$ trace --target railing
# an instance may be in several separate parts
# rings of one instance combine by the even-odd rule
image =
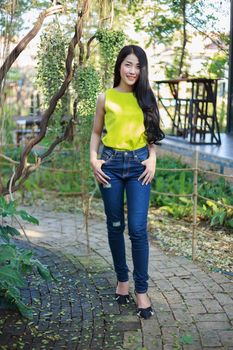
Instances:
[[[193,178],[193,192],[189,194],[180,194],[168,193],[152,190],[153,194],[170,196],[175,197],[187,197],[191,199],[193,204],[193,210],[192,233],[192,260],[195,261],[197,257],[197,244],[198,240],[197,231],[197,215],[198,199],[204,199],[205,201],[209,201],[217,205],[228,209],[233,210],[233,206],[218,202],[218,201],[203,196],[198,193],[198,176],[200,173],[204,173],[233,180],[233,175],[228,175],[220,174],[213,171],[209,171],[198,168],[198,160],[199,156],[197,151],[195,151],[194,154],[193,168],[172,169],[158,168],[157,167],[156,171],[164,171],[173,172],[188,171],[188,172],[192,171],[194,175]],[[221,238],[222,244],[232,245],[232,253],[233,251],[233,242],[225,241]],[[207,234],[216,237],[216,235],[209,233]],[[233,276],[233,273],[227,273],[232,276]],[[232,216],[233,218],[233,211]],[[233,262],[233,256],[232,259]]]

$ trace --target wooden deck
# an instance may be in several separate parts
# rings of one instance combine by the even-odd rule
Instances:
[[[167,136],[161,143],[161,147],[157,147],[159,156],[165,153],[167,153],[181,158],[191,164],[196,150],[199,151],[200,167],[214,170],[223,174],[233,175],[233,134],[229,134],[221,133],[221,145],[199,145],[191,144],[186,140],[181,137],[173,136]]]

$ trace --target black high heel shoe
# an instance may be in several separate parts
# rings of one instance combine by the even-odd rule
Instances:
[[[144,308],[138,308],[137,311],[137,316],[142,318],[144,319],[148,319],[155,314],[154,313],[154,312],[151,306],[150,307]]]
[[[115,299],[119,305],[124,305],[129,303],[130,301],[128,293],[127,295],[123,295],[116,293],[115,294]]]
[[[130,294],[124,295],[116,293],[115,293],[115,299],[119,305],[124,305],[129,303],[130,302],[129,295]]]
[[[150,306],[146,308],[137,308],[137,316],[144,319],[148,319],[155,314],[154,313],[154,312],[151,306]],[[135,292],[135,296],[137,294],[136,290]]]

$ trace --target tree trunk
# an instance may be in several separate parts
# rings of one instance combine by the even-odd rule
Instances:
[[[179,66],[179,71],[178,75],[181,76],[183,72],[183,67],[184,63],[185,53],[187,41],[186,21],[186,0],[182,0],[181,3],[182,11],[183,23],[183,27],[182,48],[180,61]]]
[[[32,172],[36,170],[40,165],[43,159],[49,155],[53,150],[57,144],[61,142],[69,136],[69,129],[71,126],[72,122],[68,125],[65,131],[64,136],[56,139],[50,146],[47,152],[40,157],[39,156],[34,164],[27,164],[27,159],[30,153],[34,146],[40,142],[45,136],[49,120],[51,116],[54,111],[59,100],[64,94],[73,76],[72,61],[73,63],[75,48],[80,41],[82,35],[83,27],[83,22],[88,12],[89,8],[89,0],[84,0],[82,8],[79,14],[79,18],[77,21],[75,28],[75,34],[71,41],[69,45],[68,52],[66,60],[66,76],[64,81],[60,88],[50,101],[49,105],[47,109],[43,114],[39,134],[26,145],[21,155],[21,159],[13,177],[8,183],[7,187],[3,187],[0,194],[5,195],[15,191],[19,189]]]

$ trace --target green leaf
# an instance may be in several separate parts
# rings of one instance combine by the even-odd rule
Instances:
[[[16,298],[15,303],[16,305],[22,315],[23,316],[29,319],[32,319],[33,315],[32,309],[28,306],[24,304],[21,300],[17,299]]]
[[[227,213],[224,211],[221,213],[220,213],[219,217],[219,221],[220,225],[223,225],[225,218]]]
[[[5,199],[6,198],[0,197],[0,214],[4,217],[8,216],[12,216],[14,215],[16,211],[15,207],[15,203],[14,201],[10,201],[8,204]]]
[[[28,250],[22,250],[21,252],[20,250],[19,260],[21,267],[23,273],[31,272],[33,268],[33,261],[32,257],[33,255],[32,251]]]
[[[16,214],[21,216],[22,219],[31,223],[39,225],[39,223],[38,219],[29,214],[25,211],[23,210],[19,210],[21,211],[17,211]]]
[[[8,232],[5,226],[1,226],[0,224],[0,238],[2,238],[5,242],[9,243],[10,239]]]
[[[7,205],[7,203],[4,197],[2,195],[0,198],[0,207],[1,213],[3,209],[6,209]]]
[[[14,246],[7,244],[1,244],[0,247],[0,264],[2,264],[8,260],[12,260],[11,259],[16,257],[16,250],[15,246]]]
[[[218,214],[215,214],[212,218],[210,224],[210,226],[214,226],[217,222],[218,224]]]
[[[20,236],[20,232],[16,229],[15,228],[8,225],[6,226],[5,227],[8,233],[12,236]]]
[[[8,286],[6,293],[5,293],[7,300],[10,300],[10,302],[14,302],[16,300],[20,300],[20,293],[19,289],[18,289],[14,286]]]
[[[227,221],[227,225],[233,228],[233,219]]]
[[[191,335],[185,335],[180,338],[180,339],[182,343],[183,344],[187,344],[191,345],[193,342],[193,336]]]
[[[11,216],[15,214],[16,210],[15,205],[15,201],[10,201],[7,206],[7,212],[9,216]]]
[[[9,242],[10,240],[10,236],[19,236],[20,234],[20,232],[16,229],[8,225],[4,226],[1,226],[0,224],[0,237],[4,239],[4,241],[5,241]]]
[[[27,264],[31,264],[31,259],[33,255],[33,252],[30,250],[21,250],[20,253],[20,259],[23,263]]]
[[[41,277],[46,280],[50,280],[52,277],[52,276],[48,268],[44,265],[38,260],[37,259],[33,259],[31,260],[36,267]]]
[[[5,281],[7,285],[13,285],[17,287],[22,287],[22,289],[25,285],[25,282],[21,274],[16,270],[11,267],[13,266],[7,265],[0,268],[0,280]]]

